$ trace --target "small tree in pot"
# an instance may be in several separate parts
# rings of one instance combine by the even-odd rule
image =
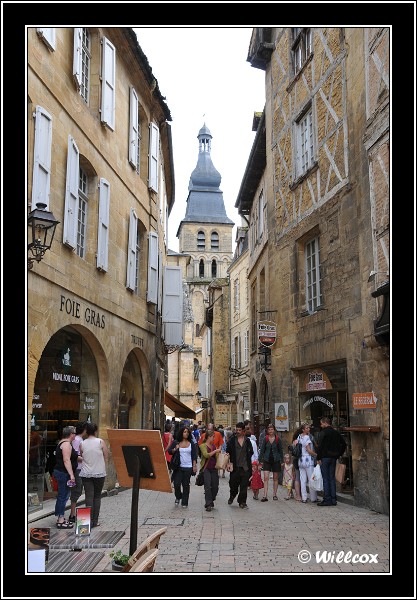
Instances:
[[[112,569],[116,571],[122,571],[125,566],[129,560],[130,556],[122,553],[120,549],[116,551],[112,551],[109,555],[111,559],[112,557]]]

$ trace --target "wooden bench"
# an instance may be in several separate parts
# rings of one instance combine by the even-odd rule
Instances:
[[[145,554],[154,549],[158,549],[161,536],[166,533],[168,527],[163,527],[152,534],[146,538],[132,555],[129,559],[122,572],[130,572],[135,565]]]

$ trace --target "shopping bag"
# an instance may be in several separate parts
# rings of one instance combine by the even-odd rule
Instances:
[[[313,471],[313,472],[309,485],[311,487],[316,491],[322,491],[323,489],[323,482],[320,465],[316,465],[316,466]]]
[[[338,462],[336,464],[335,479],[341,484],[345,483],[344,482],[345,477],[346,465],[342,463]]]
[[[229,460],[229,456],[225,453],[221,452],[217,454],[216,461],[216,469],[222,470],[226,469],[227,464]]]

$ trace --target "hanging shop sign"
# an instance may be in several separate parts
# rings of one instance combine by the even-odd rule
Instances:
[[[280,402],[275,404],[275,422],[276,420],[275,426],[278,431],[289,431],[288,408],[288,402]]]
[[[276,334],[276,324],[271,321],[258,321],[258,338],[259,342],[262,346],[269,347],[273,346],[276,340],[277,335]]]
[[[352,394],[352,401],[353,409],[359,410],[366,409],[375,409],[376,407],[377,398],[373,392],[367,393],[356,393]]]

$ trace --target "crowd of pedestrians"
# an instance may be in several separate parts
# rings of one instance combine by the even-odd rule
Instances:
[[[201,421],[191,427],[188,421],[174,424],[176,433],[172,436],[172,423],[167,422],[163,439],[168,465],[171,471],[176,503],[186,507],[188,503],[191,476],[198,474],[197,462],[200,458],[199,470],[203,472],[205,507],[206,511],[212,511],[219,487],[219,478],[229,475],[229,506],[236,500],[240,508],[247,509],[248,489],[254,500],[269,501],[270,480],[272,479],[272,500],[278,501],[278,488],[281,484],[286,490],[285,500],[315,503],[319,506],[332,506],[337,503],[335,473],[337,459],[342,456],[346,448],[345,440],[331,425],[330,418],[324,417],[320,420],[321,431],[315,440],[311,432],[311,426],[305,422],[294,433],[288,451],[284,453],[282,439],[274,424],[267,421],[262,425],[258,441],[249,420],[238,422],[234,428],[209,423],[206,427]],[[319,502],[316,489],[312,486],[313,470],[319,464],[323,482],[323,500]],[[219,453],[226,453],[227,465],[219,466],[216,459]],[[178,450],[181,458],[173,466],[173,456]],[[301,454],[296,458],[295,448],[300,443]]]
[[[198,468],[203,471],[205,509],[209,512],[213,510],[219,487],[219,478],[229,475],[229,506],[236,500],[240,509],[248,509],[247,498],[250,489],[254,500],[269,501],[270,476],[272,480],[272,499],[278,501],[278,485],[282,485],[288,491],[285,500],[294,499],[303,503],[312,502],[321,507],[337,505],[335,472],[337,461],[345,452],[346,444],[339,432],[332,427],[330,418],[322,417],[320,421],[321,430],[316,440],[312,437],[310,424],[304,423],[294,433],[288,451],[284,455],[281,437],[273,423],[267,422],[261,427],[258,441],[249,420],[237,422],[234,428],[209,423],[207,427],[201,422],[192,426],[188,421],[166,423],[162,441],[175,495],[175,504],[187,509],[190,493],[191,478],[197,475]],[[55,509],[58,530],[74,528],[76,505],[84,487],[86,506],[91,508],[91,526],[97,528],[100,509],[101,495],[105,479],[108,450],[104,441],[97,437],[97,425],[87,422],[79,422],[76,427],[65,427],[56,449],[54,476],[58,483],[58,491]],[[323,500],[318,502],[317,493],[312,484],[313,470],[319,464],[323,483]],[[71,503],[69,519],[65,519],[65,505],[71,493]],[[295,450],[298,444],[302,452],[297,457]],[[221,453],[224,457],[218,462]]]

